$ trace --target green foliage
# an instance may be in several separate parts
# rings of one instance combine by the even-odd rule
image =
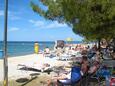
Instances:
[[[33,3],[31,3],[31,5],[34,11],[38,13],[42,16],[47,19],[54,20],[56,20],[60,22],[65,22],[72,27],[74,32],[84,37],[89,40],[94,40],[102,38],[110,39],[110,38],[114,37],[115,33],[115,0],[41,0],[44,6],[48,7],[48,8],[45,12],[42,8],[41,9],[39,4],[38,6]]]

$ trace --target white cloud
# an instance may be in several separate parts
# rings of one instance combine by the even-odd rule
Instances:
[[[3,16],[4,15],[4,11],[2,10],[0,10],[0,16]]]
[[[42,21],[39,21],[29,20],[30,24],[31,22],[34,26],[41,27],[42,27],[46,24]]]
[[[63,28],[68,26],[65,24],[58,23],[56,20],[55,22],[51,22],[53,23],[47,25],[45,28],[49,29],[52,28]]]
[[[9,32],[18,31],[20,29],[16,27],[13,27],[8,30]]]
[[[66,26],[68,25],[59,23],[56,21],[50,23],[43,21],[41,21],[29,20],[30,24],[31,23],[36,27],[47,29],[50,29],[61,28],[68,27]]]

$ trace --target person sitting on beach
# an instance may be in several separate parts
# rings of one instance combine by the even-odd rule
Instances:
[[[60,59],[62,59],[61,56],[64,52],[62,48],[61,47],[57,47],[56,54],[56,56]]]
[[[96,53],[91,59],[94,61],[100,62],[100,59],[101,55],[98,49],[96,52]]]
[[[74,64],[74,67],[78,67],[77,72],[75,70],[74,73],[75,71],[77,75],[76,76],[75,75],[73,79],[73,73],[74,75],[73,70],[73,69],[67,74],[61,74],[60,76],[53,78],[55,79],[52,79],[57,81],[58,80],[62,82],[63,83],[70,83],[71,81],[71,79],[76,82],[79,80],[80,80],[81,77],[85,75],[85,74],[88,70],[88,66],[89,66],[87,58],[87,56],[83,56],[82,59],[82,60],[79,64],[79,62],[76,64]],[[47,85],[50,86],[49,84],[51,84],[51,82]],[[56,85],[54,86],[59,86],[57,85]],[[57,83],[56,82],[56,84],[57,84]]]
[[[47,46],[44,51],[44,55],[46,56],[50,54],[50,50]]]
[[[99,50],[98,49],[96,45],[95,45],[90,49],[88,50],[87,54],[89,59],[93,59],[91,58],[95,56],[94,55],[97,53],[95,52]]]
[[[95,73],[99,68],[99,62],[98,61],[94,61],[92,66],[89,68],[88,73],[91,74]]]
[[[86,47],[84,50],[82,50],[81,54],[83,55],[87,55],[88,51]]]
[[[98,70],[100,66],[99,62],[95,61],[94,60],[93,65],[90,66],[88,72],[87,76],[87,80],[90,80],[91,76],[95,75]]]
[[[67,84],[72,83],[71,81],[75,82],[79,80],[81,77],[80,69],[81,71],[80,66],[80,64],[77,64],[73,66],[71,71],[69,72],[67,73],[69,74],[65,74],[63,73],[58,76],[53,78],[54,81],[55,79],[54,83],[55,85],[53,86],[60,86],[58,84],[59,82]],[[48,82],[47,86],[51,86],[51,82],[52,83],[49,79]],[[57,81],[58,81],[58,82],[57,83]]]
[[[106,49],[108,45],[107,42],[107,40],[106,39],[102,39],[100,45],[101,43],[101,48],[104,49]]]
[[[88,72],[89,64],[87,56],[82,56],[81,67],[81,74],[83,75],[87,73]]]
[[[50,50],[47,46],[44,51],[47,55],[48,54],[50,53]]]

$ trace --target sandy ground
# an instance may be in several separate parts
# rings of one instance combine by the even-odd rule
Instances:
[[[62,62],[63,61],[58,61],[56,57],[54,58],[47,58],[49,57],[45,58],[42,54],[30,54],[32,55],[28,55],[22,56],[12,57],[8,58],[8,76],[9,80],[12,80],[13,78],[13,80],[18,78],[25,77],[29,77],[29,76],[32,72],[33,71],[30,72],[26,71],[26,72],[22,70],[18,70],[19,67],[18,64],[27,65],[25,66],[32,67],[37,69],[41,69],[43,64],[46,63],[50,64],[50,66],[61,66],[66,64],[68,63],[64,61]],[[3,79],[3,60],[0,60],[0,81],[4,80]]]

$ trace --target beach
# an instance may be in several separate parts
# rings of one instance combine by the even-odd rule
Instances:
[[[63,61],[59,61],[55,59],[57,58],[50,58],[46,57],[46,58],[42,55],[44,54],[30,54],[32,55],[19,56],[11,58],[12,57],[8,58],[8,76],[9,80],[15,80],[19,78],[25,77],[29,77],[31,73],[35,73],[31,71],[31,72],[23,70],[19,70],[18,66],[19,67],[25,65],[29,67],[32,67],[38,69],[42,69],[39,67],[43,67],[41,66],[46,63],[50,64],[51,67],[56,66],[62,66],[68,63],[65,61],[61,62]],[[0,70],[1,68],[0,73],[0,81],[4,80],[3,79],[3,60],[0,60]]]
[[[17,80],[23,78],[28,78],[30,81],[32,77],[33,78],[33,75],[31,74],[36,74],[39,73],[39,79],[37,79],[38,82],[37,83],[41,81],[43,77],[47,78],[50,77],[50,78],[56,75],[57,75],[57,71],[59,72],[58,68],[56,71],[53,69],[53,71],[49,74],[46,72],[43,71],[49,68],[56,68],[57,68],[61,66],[64,67],[69,65],[70,67],[69,61],[64,61],[58,60],[59,58],[58,56],[57,58],[55,54],[58,54],[55,52],[51,52],[52,55],[54,54],[53,58],[51,55],[51,57],[44,56],[45,53],[42,52],[38,54],[33,54],[34,52],[34,42],[8,42],[8,54],[7,52],[8,56],[8,81],[11,82],[13,81],[16,85],[14,86],[18,86],[17,85],[16,79]],[[39,47],[40,51],[43,51],[45,46],[47,45],[50,50],[53,51],[55,51],[51,48],[54,47],[54,42],[39,42]],[[4,75],[3,72],[4,74],[3,63],[3,57],[1,57],[0,62],[0,86],[2,86],[1,84],[4,79]],[[61,56],[63,57],[67,57],[66,53]],[[70,46],[74,46],[74,47],[77,45],[73,45],[73,44],[71,45],[67,45]],[[71,68],[67,68],[67,69],[69,72]],[[44,67],[44,66],[48,66],[49,67]],[[2,45],[1,48],[0,49],[2,49]],[[0,43],[2,44],[2,42]],[[29,67],[29,71],[28,69]],[[34,76],[35,77],[37,75]]]

